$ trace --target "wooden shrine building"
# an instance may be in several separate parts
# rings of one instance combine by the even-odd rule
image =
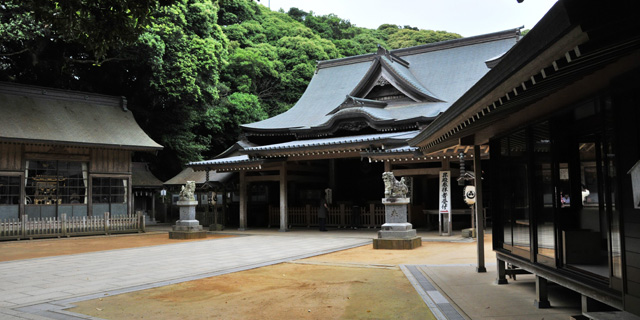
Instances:
[[[381,204],[384,188],[381,176],[384,171],[393,171],[397,177],[403,176],[410,180],[411,193],[410,222],[419,227],[426,225],[428,213],[438,207],[438,173],[444,166],[457,176],[459,150],[453,149],[428,155],[421,154],[407,143],[470,89],[520,38],[519,28],[495,33],[390,51],[380,48],[376,53],[319,62],[314,76],[300,100],[289,110],[279,115],[259,122],[243,125],[243,139],[236,144],[234,156],[228,153],[211,160],[188,163],[195,171],[238,172],[239,228],[258,226],[278,226],[282,232],[293,226],[309,227],[316,224],[316,209],[323,190],[331,188],[332,202],[327,225],[338,227],[350,226],[377,227],[384,223],[384,210]],[[458,198],[453,209],[467,214],[470,208]]]
[[[150,171],[148,163],[142,162],[132,162],[132,171],[133,205],[134,212],[140,211],[144,214],[146,223],[147,225],[156,223],[157,215],[157,204],[161,190],[163,186],[163,182],[160,180]]]
[[[62,213],[69,217],[101,215],[108,211],[112,216],[132,214],[132,153],[136,151],[154,152],[163,148],[144,133],[136,122],[123,97],[109,96],[0,82],[0,219],[20,219],[24,214],[31,218],[58,218]]]
[[[640,171],[640,51],[639,16],[631,1],[589,2],[573,0],[559,0],[531,31],[520,41],[476,84],[437,119],[409,142],[424,155],[451,148],[490,146],[490,159],[484,165],[483,184],[490,189],[493,218],[493,247],[498,260],[498,284],[507,284],[505,274],[515,269],[536,275],[535,303],[540,307],[553,307],[555,301],[549,301],[546,288],[549,280],[582,294],[582,311],[591,319],[637,319],[640,314]]]
[[[166,189],[168,210],[167,215],[164,220],[165,222],[179,219],[179,208],[176,204],[179,199],[179,194],[182,187],[189,181],[194,181],[196,185],[194,196],[198,202],[197,213],[203,213],[207,216],[212,213],[213,207],[221,213],[226,213],[227,204],[231,204],[234,189],[233,185],[237,181],[236,174],[229,172],[216,172],[194,171],[193,168],[187,167],[175,176],[163,183]],[[205,219],[198,219],[203,225],[208,226],[209,219],[205,217]],[[237,214],[234,221],[237,221]]]

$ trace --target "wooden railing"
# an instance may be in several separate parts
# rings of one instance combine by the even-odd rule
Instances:
[[[296,226],[309,227],[318,225],[317,212],[318,206],[305,205],[307,206],[289,206],[287,219],[288,227]],[[385,216],[384,206],[381,204],[370,204],[360,208],[359,223],[357,223],[357,227],[373,228],[377,228],[384,224]],[[342,204],[334,206],[330,206],[327,219],[326,225],[340,228],[352,226],[352,213],[353,207],[349,205]],[[269,206],[269,222],[268,227],[278,227],[280,224],[280,207]]]
[[[145,232],[145,223],[144,216],[141,211],[133,215],[120,215],[113,217],[107,212],[102,216],[67,217],[66,214],[61,214],[60,218],[30,218],[26,215],[22,215],[22,219],[10,219],[0,220],[0,240],[26,239],[56,237],[66,237],[82,235],[93,235],[123,233]]]

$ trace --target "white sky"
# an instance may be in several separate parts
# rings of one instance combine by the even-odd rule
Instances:
[[[519,27],[524,25],[524,29],[531,29],[557,1],[555,0],[526,0],[519,4],[516,0],[260,0],[260,4],[270,7],[274,12],[281,8],[286,12],[292,7],[296,7],[306,12],[313,11],[315,15],[324,15],[333,13],[359,27],[375,29],[380,25],[385,23],[403,26],[408,25],[421,29],[440,30],[457,33],[465,37],[495,32]]]

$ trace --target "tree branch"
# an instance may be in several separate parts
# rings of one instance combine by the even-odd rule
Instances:
[[[131,58],[112,57],[114,58],[109,58],[102,60],[80,60],[72,58],[65,58],[66,61],[71,62],[83,64],[90,64],[101,65],[107,62],[114,61],[119,61],[132,60],[132,58]]]
[[[20,51],[8,53],[0,53],[0,56],[11,56],[21,54],[25,52],[30,51],[30,49],[26,48],[21,50]]]

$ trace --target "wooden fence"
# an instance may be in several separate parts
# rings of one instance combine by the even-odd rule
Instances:
[[[145,222],[144,215],[140,212],[133,215],[120,215],[112,217],[107,212],[102,216],[67,217],[66,214],[61,214],[60,218],[30,218],[26,215],[22,215],[22,219],[12,219],[0,220],[0,240],[27,239],[57,237],[66,237],[84,235],[94,235],[124,233],[145,232]]]
[[[287,220],[289,227],[296,226],[309,227],[318,225],[317,212],[318,206],[305,205],[307,206],[289,206]],[[384,224],[385,220],[385,210],[382,204],[370,204],[366,206],[360,207],[359,222],[355,223],[358,227],[377,228]],[[326,225],[341,228],[346,228],[352,226],[352,211],[354,207],[349,205],[342,204],[335,206],[330,206],[327,218]],[[278,227],[280,224],[280,207],[269,206],[269,222],[268,227]]]

